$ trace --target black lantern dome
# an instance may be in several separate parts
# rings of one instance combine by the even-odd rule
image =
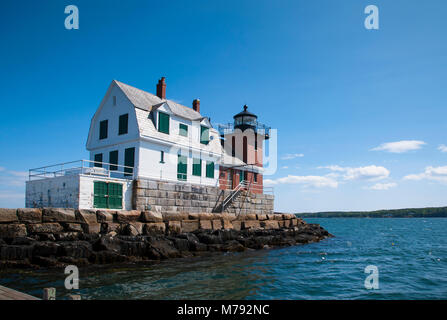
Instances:
[[[234,126],[235,130],[237,128],[243,131],[249,128],[255,130],[255,129],[257,125],[257,116],[254,114],[246,110],[248,109],[247,105],[244,105],[244,110],[233,117],[234,119]]]

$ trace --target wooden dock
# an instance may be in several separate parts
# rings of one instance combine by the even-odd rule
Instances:
[[[42,300],[40,299],[35,297],[18,291],[5,287],[0,285],[0,300]]]

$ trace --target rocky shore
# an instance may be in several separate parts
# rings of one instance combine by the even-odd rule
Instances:
[[[318,225],[306,223],[290,214],[246,214],[238,216],[234,214],[186,213],[171,212],[164,213],[148,211],[74,210],[68,209],[46,208],[44,209],[0,209],[0,268],[21,268],[60,267],[72,264],[79,266],[91,264],[102,264],[158,260],[202,255],[212,252],[237,252],[310,243],[319,241],[331,236],[328,232]]]

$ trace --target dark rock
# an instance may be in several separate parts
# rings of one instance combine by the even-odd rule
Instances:
[[[228,252],[240,252],[245,251],[245,247],[235,240],[232,240],[226,243],[222,246],[222,250]]]
[[[54,234],[50,233],[42,233],[44,234],[39,234],[38,236],[38,240],[41,241],[56,241],[56,236],[55,238]]]
[[[17,210],[15,209],[10,209],[0,208],[0,223],[14,223],[19,221],[17,215]]]
[[[20,208],[18,209],[17,210],[17,215],[20,222],[25,223],[41,223],[42,221],[42,210],[38,208]]]
[[[32,259],[32,263],[42,267],[58,267],[63,266],[57,259],[48,257],[34,256]]]
[[[179,252],[176,248],[172,241],[165,239],[160,238],[155,241],[150,241],[148,248],[148,255],[149,257],[154,256],[158,257],[159,259],[163,259],[179,257],[181,256]]]
[[[75,258],[84,258],[88,259],[92,254],[92,248],[90,243],[86,241],[75,241],[71,242],[63,242],[59,243],[60,247],[58,254],[60,256],[69,256]]]
[[[55,237],[57,241],[74,241],[79,240],[79,232],[65,232],[61,233],[55,234]]]
[[[63,231],[63,227],[58,223],[40,223],[38,224],[28,224],[27,227],[28,231],[30,234],[35,233],[56,233],[61,232]]]
[[[190,250],[189,241],[187,239],[175,238],[174,237],[173,241],[176,248],[180,251],[188,251]]]
[[[76,222],[75,212],[74,209],[54,208],[44,208],[43,210],[42,217],[42,221],[45,222]]]
[[[27,235],[27,230],[25,225],[23,224],[0,224],[0,238],[7,238],[26,237]]]
[[[58,261],[65,264],[75,265],[79,267],[80,266],[85,266],[89,264],[89,262],[87,259],[83,258],[75,258],[67,256],[63,256],[58,258]]]
[[[141,217],[141,212],[137,210],[133,210],[129,211],[121,210],[123,211],[117,211],[116,217],[118,222],[135,222],[139,221],[140,215]]]
[[[60,250],[60,244],[59,244],[52,242],[39,242],[34,245],[33,251],[33,255],[36,256],[40,256],[44,257],[55,256],[57,255],[59,250]]]
[[[98,210],[96,213],[98,222],[113,222],[114,220],[114,215],[116,215],[116,211]]]
[[[117,238],[108,236],[103,236],[96,240],[92,245],[92,249],[95,251],[107,251],[120,252],[120,242],[121,240]]]
[[[32,257],[33,253],[33,246],[29,245],[1,245],[0,248],[0,260],[22,260],[27,259]]]
[[[64,228],[65,231],[82,232],[83,232],[83,229],[81,224],[77,223],[61,223]]]
[[[75,213],[76,220],[83,224],[98,224],[96,212],[95,210],[82,209],[78,209],[80,210],[76,210]]]
[[[11,243],[13,245],[29,245],[37,241],[35,239],[28,237],[16,237],[18,238],[14,238]]]

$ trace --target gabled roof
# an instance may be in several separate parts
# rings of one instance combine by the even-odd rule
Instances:
[[[119,81],[115,80],[114,81],[117,85],[123,92],[135,107],[146,111],[150,111],[154,110],[164,103],[166,102],[173,113],[178,116],[186,119],[193,120],[200,120],[203,118],[200,113],[190,108],[177,103],[171,100],[166,99],[162,99],[157,96],[147,92],[123,83]]]

